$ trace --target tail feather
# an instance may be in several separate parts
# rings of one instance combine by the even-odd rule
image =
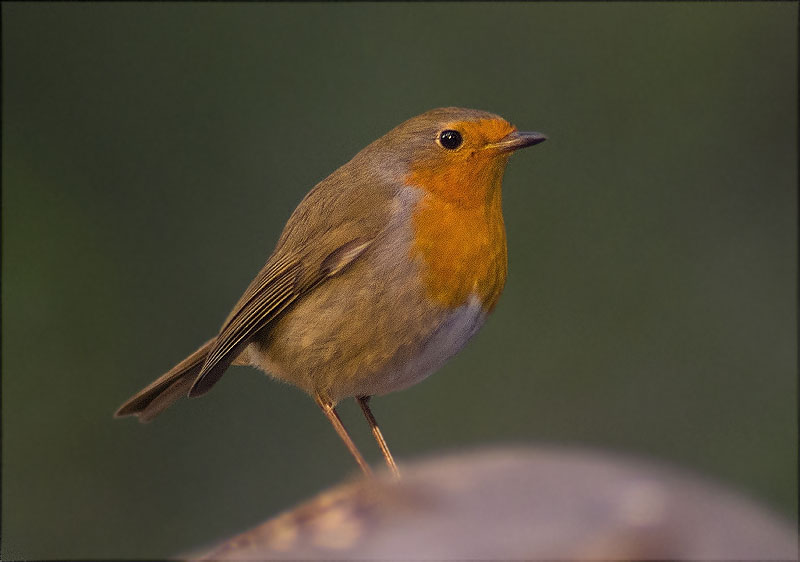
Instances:
[[[194,380],[201,370],[207,355],[215,339],[211,339],[197,350],[166,373],[136,394],[123,404],[114,415],[114,417],[121,417],[129,415],[136,415],[142,423],[148,422],[181,397],[186,396]]]
[[[141,423],[148,423],[169,406],[182,397],[187,396],[196,376],[197,372],[189,372],[176,380],[162,392],[154,397],[142,410],[137,413],[138,419]]]

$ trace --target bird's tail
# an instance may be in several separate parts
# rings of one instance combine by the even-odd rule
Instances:
[[[129,415],[136,415],[142,423],[148,422],[180,398],[187,395],[196,377],[200,371],[215,339],[215,338],[205,343],[197,350],[175,366],[169,371],[136,394],[123,404],[114,415],[114,417],[121,417]]]

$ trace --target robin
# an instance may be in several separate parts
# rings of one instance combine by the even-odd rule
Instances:
[[[506,281],[507,249],[501,202],[501,185],[508,158],[515,150],[545,141],[543,133],[521,132],[498,115],[482,111],[452,107],[435,109],[406,121],[366,147],[315,187],[302,200],[289,219],[271,256],[231,311],[216,336],[122,405],[114,416],[134,415],[146,423],[182,396],[195,397],[207,393],[231,365],[252,365],[307,392],[323,411],[365,474],[371,474],[369,467],[345,429],[334,407],[344,398],[355,397],[394,476],[399,472],[368,404],[370,397],[407,388],[429,376],[464,346],[494,309]]]

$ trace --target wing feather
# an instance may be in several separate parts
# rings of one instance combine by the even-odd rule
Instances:
[[[302,268],[298,261],[278,268],[268,267],[265,275],[257,277],[251,285],[254,290],[244,295],[223,326],[206,358],[205,362],[189,392],[190,397],[201,395],[208,391],[217,381],[242,349],[258,331],[264,327],[300,296],[297,286],[297,281]]]
[[[210,349],[203,365],[189,392],[191,398],[205,393],[216,383],[233,361],[258,332],[263,329],[294,302],[327,278],[337,275],[359,257],[369,246],[372,240],[364,237],[358,237],[340,246],[326,256],[311,273],[307,274],[301,261],[284,256],[269,262],[249,286],[227,319]]]

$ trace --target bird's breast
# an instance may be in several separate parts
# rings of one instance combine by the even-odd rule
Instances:
[[[424,289],[429,298],[446,308],[454,309],[467,303],[472,296],[476,297],[487,313],[493,309],[504,287],[507,271],[507,252],[505,231],[502,213],[500,188],[488,195],[486,205],[460,206],[429,194],[420,198],[413,213],[413,242],[411,246],[412,256],[422,261],[422,280]]]

